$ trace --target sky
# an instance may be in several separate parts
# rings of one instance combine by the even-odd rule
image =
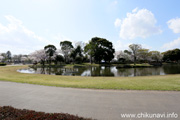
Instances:
[[[79,41],[88,42],[91,38],[96,37],[105,38],[113,43],[113,45],[116,51],[128,49],[129,44],[141,44],[144,49],[157,50],[163,52],[171,49],[180,48],[180,1],[178,0],[0,0],[0,53],[11,51],[12,54],[30,54],[36,50],[43,49],[45,45],[51,44],[55,45],[60,50],[60,41],[68,40],[73,42],[73,44]]]

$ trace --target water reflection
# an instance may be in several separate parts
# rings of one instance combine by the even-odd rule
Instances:
[[[163,65],[162,67],[158,67],[142,68],[124,68],[116,69],[116,67],[107,67],[103,66],[95,67],[85,67],[67,68],[62,67],[58,68],[52,68],[48,67],[36,68],[33,69],[33,73],[40,74],[45,74],[58,75],[75,76],[116,76],[114,77],[122,76],[126,77],[143,76],[159,75],[174,74],[179,74],[180,72],[180,65]],[[32,69],[31,68],[29,73],[31,73]],[[26,73],[28,73],[28,70],[26,70]],[[21,70],[18,71],[21,72]],[[23,70],[22,72],[24,72]]]

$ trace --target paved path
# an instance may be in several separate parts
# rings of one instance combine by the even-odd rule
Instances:
[[[60,112],[73,114],[85,117],[90,117],[95,119],[104,120],[122,120],[121,114],[124,113],[160,113],[162,114],[167,112],[170,113],[174,112],[178,114],[179,116],[178,120],[180,119],[180,92],[176,92],[150,91],[131,91],[109,90],[99,90],[81,89],[65,88],[55,87],[51,87],[36,85],[25,84],[8,82],[0,82],[0,106],[5,106],[9,105],[18,108],[23,108],[30,109],[38,111],[51,112]],[[170,119],[164,119],[167,120],[172,120]],[[142,119],[137,119],[140,120]],[[171,119],[174,120],[176,119]]]

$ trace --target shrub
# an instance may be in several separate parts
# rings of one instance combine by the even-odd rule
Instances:
[[[0,66],[5,66],[7,64],[5,63],[0,63]]]
[[[0,107],[0,120],[91,120],[91,119],[79,117],[74,115],[67,114],[61,113],[51,113],[37,112],[30,110],[22,109],[24,110],[18,109],[16,109],[10,106],[3,106],[5,107]]]
[[[82,63],[82,58],[80,57],[76,57],[75,60],[76,63],[78,64]]]
[[[123,68],[132,68],[132,66],[130,65],[124,65]]]

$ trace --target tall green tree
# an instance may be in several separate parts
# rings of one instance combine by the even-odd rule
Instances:
[[[64,41],[60,42],[61,49],[64,55],[65,61],[66,62],[68,62],[68,57],[71,52],[73,47],[72,42],[68,41]]]
[[[109,41],[105,39],[101,39],[97,42],[99,42],[99,45],[98,46],[100,53],[101,51],[100,56],[102,55],[101,59],[99,60],[104,60],[105,62],[109,62],[110,64],[110,61],[114,58],[115,48],[114,50],[112,42]],[[98,54],[96,55],[95,56],[95,57],[99,55]]]
[[[57,64],[63,62],[64,62],[64,57],[61,55],[56,55],[55,60],[56,65]]]
[[[77,54],[77,56],[82,57],[83,57],[83,53],[82,55],[83,51],[80,45],[79,44],[75,50]]]
[[[7,51],[6,55],[6,59],[9,61],[11,61],[12,55],[10,51]]]
[[[163,53],[163,60],[166,61],[172,61],[176,62],[180,60],[180,49],[172,49],[174,50],[169,50]]]
[[[91,58],[92,61],[92,57],[93,57],[95,61],[99,63],[103,60],[106,62],[110,62],[114,57],[114,53],[115,51],[113,47],[112,42],[109,41],[103,38],[96,37],[92,38],[90,42],[85,46],[85,51],[87,51]]]
[[[76,56],[77,56],[76,50],[72,50],[71,54],[70,55],[70,56],[73,60],[73,64],[74,64]]]
[[[70,56],[73,60],[73,63],[76,62],[76,58],[79,57],[83,57],[82,51],[83,53],[83,51],[80,45],[78,45],[74,50],[73,49],[70,55]],[[79,60],[79,62],[80,62],[80,61]]]
[[[96,44],[95,43],[93,39],[91,41],[90,40],[88,44],[86,44],[86,46],[84,48],[85,53],[87,53],[90,57],[90,59],[91,65],[93,61],[92,60],[93,56],[94,58]]]
[[[45,52],[49,58],[49,64],[51,64],[51,59],[54,54],[56,50],[56,47],[53,45],[48,45],[44,47]]]

